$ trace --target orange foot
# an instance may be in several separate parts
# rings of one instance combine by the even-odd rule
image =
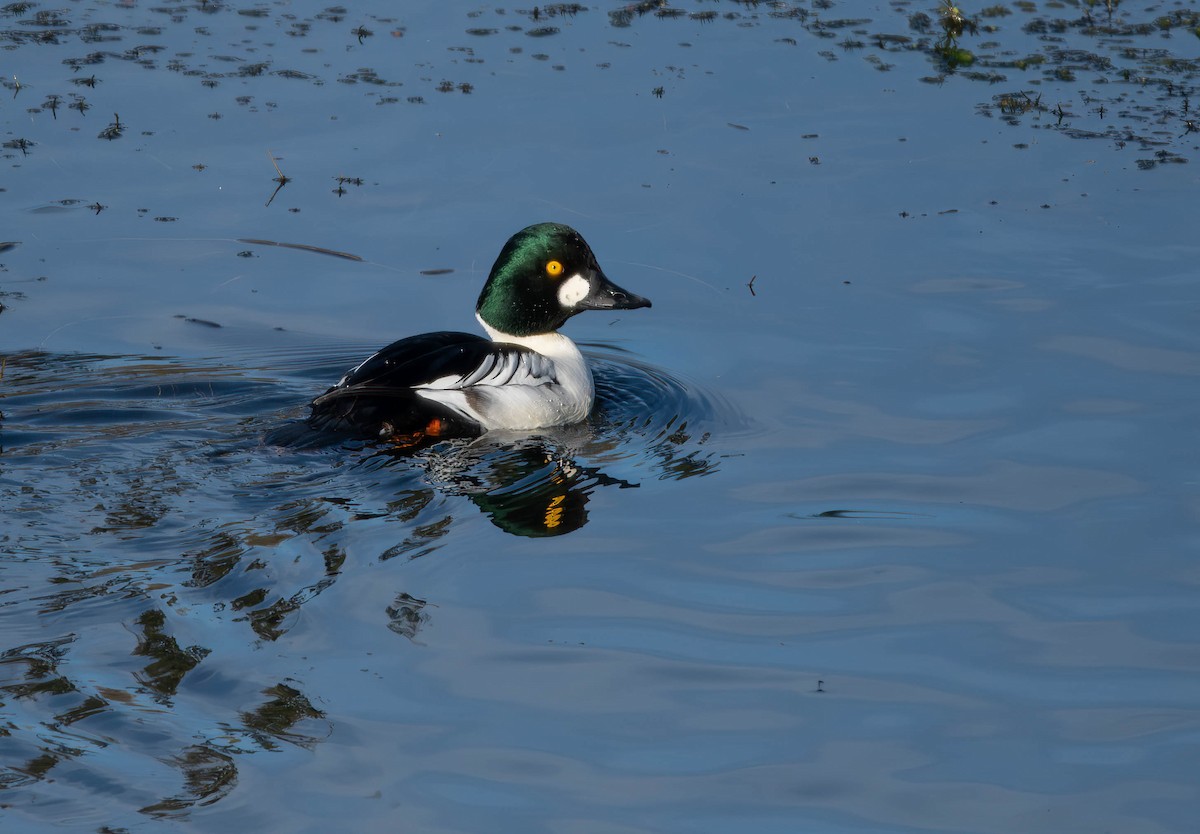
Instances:
[[[435,417],[429,420],[423,430],[409,433],[391,433],[387,439],[398,448],[405,449],[420,445],[425,439],[439,437],[448,431],[449,427],[443,419]]]

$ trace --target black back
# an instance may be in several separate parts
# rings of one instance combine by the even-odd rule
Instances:
[[[347,374],[339,383],[313,401],[309,425],[322,431],[345,432],[370,437],[427,433],[432,420],[438,420],[437,437],[474,436],[482,434],[482,427],[474,420],[449,407],[419,396],[412,390],[446,377],[467,377],[498,351],[528,353],[527,349],[516,345],[499,345],[477,335],[458,332],[435,332],[405,338],[383,348]]]

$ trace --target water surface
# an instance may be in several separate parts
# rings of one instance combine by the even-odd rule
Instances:
[[[1,12],[0,197],[0,798],[6,831],[286,830],[610,832],[1186,832],[1194,828],[1200,613],[1194,440],[1199,372],[1194,105],[1200,22],[1187,4],[1019,3],[963,8],[962,28],[935,5],[817,2],[542,5],[536,9],[257,3],[8,5]],[[499,247],[516,228],[549,218],[577,226],[615,281],[653,299],[653,310],[581,316],[567,325],[595,362],[600,407],[584,426],[442,444],[413,455],[361,442],[300,449],[266,441],[347,368],[387,341],[426,329],[472,329],[472,303]],[[247,240],[290,243],[349,253],[359,261]]]

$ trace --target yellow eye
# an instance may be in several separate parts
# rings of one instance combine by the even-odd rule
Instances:
[[[560,261],[552,260],[547,263],[545,268],[548,275],[552,277],[559,277],[563,272],[564,268]]]

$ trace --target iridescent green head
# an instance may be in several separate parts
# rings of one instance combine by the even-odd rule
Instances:
[[[539,223],[525,228],[511,237],[501,251],[479,296],[476,312],[486,325],[501,333],[516,336],[529,336],[557,331],[571,316],[586,310],[612,310],[651,307],[649,300],[618,287],[605,276],[588,244],[574,229],[558,223]]]

